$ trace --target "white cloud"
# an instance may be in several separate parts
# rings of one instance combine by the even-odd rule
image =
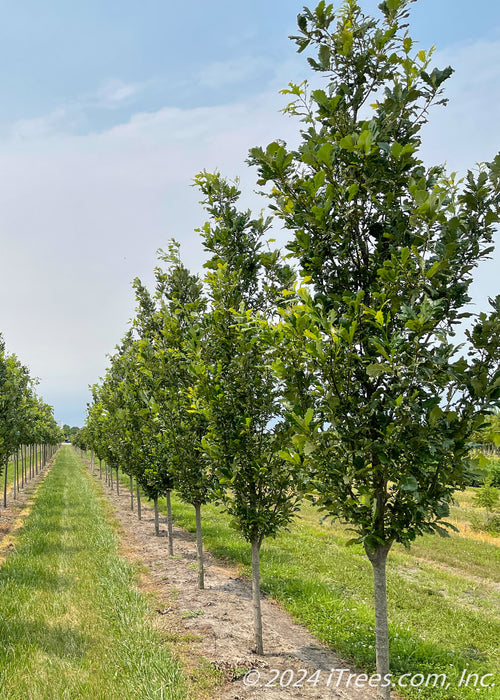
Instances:
[[[250,79],[253,79],[269,71],[269,62],[263,58],[252,56],[243,56],[232,60],[213,62],[204,67],[200,72],[199,77],[199,81],[202,86],[216,89],[230,85],[240,84]]]
[[[81,95],[73,101],[67,101],[47,115],[39,117],[22,119],[13,123],[10,128],[10,133],[13,139],[36,141],[64,133],[69,134],[74,133],[88,125],[89,121],[89,113],[99,110],[115,110],[132,103],[137,96],[153,81],[145,83],[125,83],[119,80],[113,80],[106,83],[100,87],[94,92]]]
[[[108,82],[104,85],[93,95],[89,95],[86,100],[80,101],[91,105],[108,109],[112,108],[116,108],[120,106],[125,102],[130,101],[130,98],[135,97],[144,88],[145,84],[131,83],[125,83],[119,80],[114,80]]]
[[[10,131],[11,135],[14,140],[25,140],[38,141],[41,139],[49,138],[55,134],[60,134],[61,130],[67,131],[72,130],[77,127],[80,121],[77,110],[62,107],[55,110],[49,114],[41,117],[19,120],[12,124]]]

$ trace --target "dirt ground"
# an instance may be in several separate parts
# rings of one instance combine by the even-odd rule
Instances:
[[[323,646],[306,629],[299,625],[272,599],[263,599],[262,604],[265,655],[261,658],[252,652],[253,640],[252,624],[251,583],[239,577],[236,569],[228,567],[206,551],[205,590],[197,589],[196,546],[193,535],[174,525],[174,557],[168,556],[166,522],[160,519],[160,537],[154,536],[154,511],[143,502],[142,521],[138,520],[136,511],[131,512],[129,492],[121,489],[119,497],[101,482],[108,499],[113,506],[120,525],[124,553],[133,560],[146,566],[141,585],[159,601],[157,625],[167,634],[178,634],[189,640],[188,655],[193,655],[193,667],[202,656],[224,673],[227,683],[216,691],[213,700],[268,700],[298,698],[368,700],[376,697],[376,689],[369,686],[368,679]],[[250,668],[245,679],[241,677]]]

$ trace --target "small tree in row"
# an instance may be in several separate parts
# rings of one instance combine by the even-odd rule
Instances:
[[[212,462],[219,486],[218,495],[242,536],[252,545],[252,588],[256,653],[263,653],[262,623],[260,599],[260,548],[265,537],[274,536],[290,522],[299,505],[298,480],[280,453],[288,441],[289,429],[283,415],[280,386],[272,371],[273,358],[276,352],[276,340],[273,317],[279,292],[293,281],[292,270],[281,261],[278,253],[265,251],[264,237],[270,222],[262,217],[253,220],[250,212],[240,212],[235,207],[240,194],[239,190],[220,176],[203,173],[195,179],[205,197],[204,203],[211,218],[201,231],[205,249],[213,255],[207,263],[206,282],[210,306],[205,322],[206,333],[199,352],[197,388],[193,391],[194,405],[207,418],[207,430],[203,445]]]

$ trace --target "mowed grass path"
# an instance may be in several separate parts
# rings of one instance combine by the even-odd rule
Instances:
[[[58,455],[54,466],[39,489],[32,510],[16,540],[15,549],[0,569],[0,699],[123,699],[128,698],[187,699],[180,668],[172,658],[157,632],[148,621],[148,600],[134,587],[135,571],[118,553],[118,542],[94,487],[84,473],[80,462],[70,447],[63,447]]]

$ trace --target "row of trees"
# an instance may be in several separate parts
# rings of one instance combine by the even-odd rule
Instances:
[[[162,256],[153,293],[136,280],[137,314],[100,385],[95,386],[84,435],[87,444],[114,469],[123,468],[153,499],[174,489],[197,510],[200,580],[203,586],[200,507],[209,500],[221,502],[252,549],[256,650],[263,653],[259,590],[259,551],[263,540],[289,524],[305,495],[327,514],[348,524],[369,558],[374,572],[377,671],[382,679],[390,671],[385,572],[387,556],[394,541],[408,545],[426,531],[447,535],[447,518],[454,491],[471,482],[473,437],[500,403],[500,297],[490,301],[491,312],[471,313],[468,292],[476,266],[490,254],[500,210],[500,155],[458,180],[441,166],[427,168],[419,157],[420,133],[432,104],[444,103],[441,86],[453,71],[430,68],[431,52],[417,50],[407,31],[408,0],[384,0],[380,22],[364,15],[355,0],[347,0],[338,12],[324,2],[298,16],[298,52],[314,49],[308,64],[325,79],[325,88],[310,91],[306,83],[284,90],[294,100],[285,111],[302,121],[300,146],[292,151],[281,140],[250,151],[250,163],[256,167],[274,216],[291,234],[286,258],[264,241],[273,219],[238,210],[239,189],[218,174],[201,173],[196,179],[209,219],[199,231],[208,259],[204,281],[193,275],[183,266],[175,242]],[[454,333],[467,321],[466,343],[459,344]],[[390,697],[388,684],[379,685],[380,697]]]
[[[3,505],[7,507],[8,465],[12,458],[14,466],[13,473],[14,499],[19,490],[48,460],[63,436],[54,418],[52,408],[41,399],[35,392],[36,381],[31,378],[28,370],[14,354],[9,354],[6,350],[4,341],[0,335],[0,477],[3,473]]]

